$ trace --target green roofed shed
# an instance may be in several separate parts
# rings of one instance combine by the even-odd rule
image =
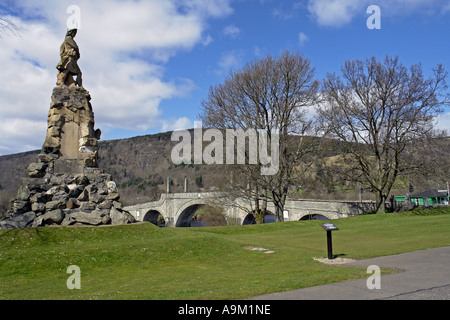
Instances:
[[[449,203],[449,196],[447,190],[441,190],[431,189],[426,191],[425,191],[412,195],[411,198],[412,202],[418,205],[430,206],[435,205],[448,205]]]

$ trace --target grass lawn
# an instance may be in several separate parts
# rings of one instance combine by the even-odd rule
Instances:
[[[0,231],[0,299],[238,299],[273,292],[295,289],[368,276],[365,269],[325,265],[313,260],[314,257],[326,257],[326,234],[319,224],[325,221],[300,221],[260,225],[194,228],[159,228],[149,223],[109,227],[55,227]],[[341,230],[333,232],[333,251],[336,256],[360,259],[450,245],[450,207],[437,209],[381,215],[365,215],[333,221]],[[81,290],[69,290],[65,284],[69,276],[66,272],[69,265],[78,265],[81,271]],[[244,246],[256,246],[275,251],[271,254],[243,249]]]

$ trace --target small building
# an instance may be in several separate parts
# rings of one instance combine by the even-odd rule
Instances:
[[[446,190],[441,190],[432,189],[425,191],[412,195],[411,198],[412,203],[419,205],[429,206],[438,205],[448,205],[449,203],[449,198],[448,191]]]
[[[402,203],[404,203],[407,199],[407,197],[405,196],[395,196],[394,200],[397,202]]]

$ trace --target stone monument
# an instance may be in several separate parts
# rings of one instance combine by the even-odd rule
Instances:
[[[59,73],[57,77],[57,85],[53,90],[48,118],[47,134],[40,153],[35,162],[30,164],[28,168],[28,174],[18,191],[17,196],[12,203],[12,207],[9,213],[10,217],[0,222],[0,228],[17,228],[34,227],[50,225],[60,225],[64,226],[76,224],[92,225],[117,224],[123,224],[135,222],[133,216],[122,209],[119,194],[116,185],[109,174],[105,174],[98,167],[97,159],[98,151],[98,143],[101,133],[100,129],[94,130],[95,123],[90,94],[82,85],[82,74],[78,64],[80,54],[78,46],[74,39],[77,33],[76,28],[67,32],[65,39],[60,48],[61,59],[57,66]]]

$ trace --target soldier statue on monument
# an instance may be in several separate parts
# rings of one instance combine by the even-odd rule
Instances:
[[[77,86],[82,87],[82,74],[77,62],[80,57],[80,54],[78,46],[74,39],[77,33],[77,29],[72,29],[67,32],[65,39],[60,48],[60,55],[61,59],[56,67],[60,72],[57,78],[57,86],[61,87],[65,85],[70,86],[79,85]],[[73,76],[77,77],[76,81],[74,81]]]

